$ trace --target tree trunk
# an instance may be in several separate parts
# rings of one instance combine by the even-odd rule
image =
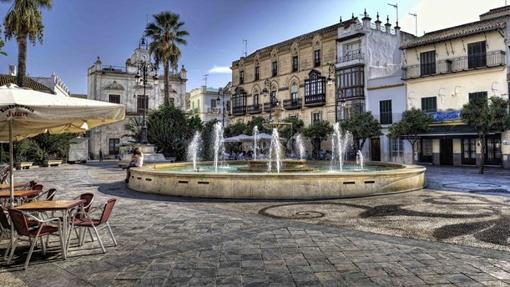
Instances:
[[[169,86],[169,63],[168,61],[164,61],[163,65],[164,69],[164,105],[166,106],[170,106]]]
[[[415,164],[415,147],[416,141],[412,141],[412,142],[410,141],[412,152],[412,159],[411,163],[414,164]],[[404,153],[405,155],[405,152]]]
[[[26,72],[26,66],[27,44],[27,36],[25,35],[21,35],[17,37],[18,49],[18,64],[17,77],[16,82],[19,87],[24,87],[24,83]]]
[[[318,160],[319,158],[320,148],[321,144],[321,140],[319,139],[313,139],[313,149],[314,159]]]
[[[486,145],[486,139],[485,141],[486,135],[484,134],[482,134],[480,138],[481,144],[480,164],[479,168],[479,172],[480,174],[484,174],[485,157]]]
[[[361,140],[361,144],[359,146],[359,150],[362,150],[366,141],[366,138]]]

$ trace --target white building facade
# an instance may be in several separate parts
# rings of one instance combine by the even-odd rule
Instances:
[[[142,60],[149,60],[149,55],[148,51],[142,48],[137,48],[129,59],[127,59],[125,66],[120,67],[109,65],[103,65],[99,57],[95,63],[89,68],[87,77],[88,83],[87,98],[90,99],[126,105],[126,118],[124,121],[94,129],[89,132],[89,152],[91,160],[99,158],[100,150],[105,157],[116,157],[119,152],[119,146],[133,141],[133,139],[127,136],[128,132],[125,127],[132,117],[136,117],[140,118],[146,108],[148,112],[157,108],[164,103],[164,80],[160,74],[158,81],[151,79],[144,89],[139,80],[135,77],[138,70],[136,63]],[[178,73],[172,73],[169,75],[170,87],[170,101],[178,108],[185,110],[186,80],[186,71],[183,66]]]
[[[193,89],[189,92],[187,96],[189,103],[187,106],[187,111],[192,114],[198,116],[203,122],[207,122],[215,119],[221,122],[228,123],[228,115],[227,108],[229,105],[229,98],[221,96],[219,89],[208,87],[202,86],[202,87]]]
[[[479,98],[501,97],[508,100],[508,57],[509,53],[508,46],[510,39],[510,5],[492,10],[480,16],[479,21],[428,33],[420,37],[406,41],[401,45],[404,53],[403,75],[407,88],[407,108],[418,108],[430,114],[434,121],[429,132],[421,136],[418,149],[418,161],[438,165],[476,165],[480,159],[481,147],[475,131],[462,122],[460,115],[463,106],[473,100]],[[486,163],[488,164],[510,168],[510,131],[492,133],[487,140]]]
[[[399,121],[402,113],[406,108],[406,101],[405,84],[401,79],[401,71],[402,53],[400,49],[401,40],[412,36],[400,30],[397,24],[393,30],[388,18],[383,26],[378,14],[374,23],[365,10],[364,17],[359,21],[353,17],[351,25],[343,25],[338,28],[336,72],[336,120],[341,121],[347,119],[357,112],[370,111],[381,124],[383,128],[381,136],[367,140],[363,148],[365,158],[375,161],[390,161],[407,162],[411,161],[411,150],[409,144],[401,139],[394,139],[389,137],[388,130],[392,123]]]

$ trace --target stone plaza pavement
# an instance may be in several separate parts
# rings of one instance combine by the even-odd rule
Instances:
[[[105,232],[102,237],[107,246],[107,254],[102,254],[96,243],[86,243],[83,248],[73,247],[68,260],[63,260],[50,253],[46,258],[35,254],[28,271],[20,271],[20,266],[1,266],[0,285],[9,286],[299,286],[503,286],[510,285],[510,252],[410,239],[357,231],[351,229],[269,217],[237,210],[221,208],[221,204],[236,204],[226,201],[173,198],[142,194],[127,189],[123,181],[124,173],[112,164],[92,165],[66,165],[55,168],[42,168],[17,172],[18,179],[34,179],[45,184],[45,188],[57,187],[59,199],[73,198],[83,192],[95,192],[97,204],[112,196],[119,199],[112,216],[111,223],[119,245],[114,247]],[[21,264],[25,254],[21,256],[17,262]]]

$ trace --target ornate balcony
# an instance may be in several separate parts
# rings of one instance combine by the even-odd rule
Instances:
[[[364,64],[364,56],[361,50],[355,50],[347,53],[341,56],[338,56],[336,66],[336,68],[340,68],[356,64]]]
[[[242,116],[246,114],[246,106],[235,106],[232,108],[232,112],[233,116]]]
[[[262,105],[260,104],[254,104],[256,105],[251,105],[247,106],[247,113],[250,114],[258,114],[262,112]]]
[[[269,112],[270,108],[270,103],[264,103],[263,108],[264,108],[264,112]],[[276,102],[273,102],[272,109],[271,109],[273,112],[278,105],[278,101],[274,101]]]
[[[321,106],[325,105],[326,101],[326,95],[324,94],[316,94],[318,95],[313,95],[305,96],[305,101],[304,105],[308,107]]]
[[[505,51],[489,51],[489,52],[482,54],[470,56],[465,56],[440,60],[435,63],[435,67],[429,64],[425,65],[411,65],[403,67],[403,79],[405,80],[425,77],[446,74],[454,73],[479,69],[483,69],[501,66],[505,66],[506,62],[506,58]]]
[[[301,98],[296,98],[298,99],[291,99],[285,100],[283,101],[283,105],[286,110],[291,110],[300,109],[302,106],[302,102]]]

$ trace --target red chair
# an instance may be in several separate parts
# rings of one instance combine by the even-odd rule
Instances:
[[[76,219],[74,218],[84,219],[88,216],[91,209],[92,209],[92,205],[94,198],[94,194],[92,193],[84,193],[79,196],[74,198],[76,200],[80,199],[81,201],[82,199],[83,204],[79,206],[72,212],[71,213],[71,218]],[[77,236],[78,240],[78,242],[81,242],[81,235],[79,234],[78,233],[76,229],[74,230]],[[69,246],[70,239],[72,232],[69,232],[67,240],[67,246]],[[87,229],[92,241],[94,241],[94,239],[90,229]],[[72,227],[71,230],[73,229]]]
[[[17,235],[13,239],[13,244],[10,250],[10,254],[7,260],[7,265],[11,261],[18,242],[23,237],[27,237],[31,245],[24,265],[25,271],[28,267],[29,262],[38,239],[39,239],[41,244],[43,253],[46,254],[46,245],[43,239],[44,236],[54,235],[55,233],[59,233],[61,247],[64,254],[64,241],[61,232],[59,232],[61,222],[59,218],[53,218],[42,220],[31,215],[25,213],[16,209],[9,209],[9,214],[13,225]],[[36,221],[39,225],[34,228],[30,228],[27,218],[28,217]],[[56,225],[50,224],[52,223],[56,223]]]
[[[117,246],[117,242],[110,227],[109,223],[109,219],[117,199],[108,199],[104,205],[102,213],[100,219],[94,219],[90,217],[90,214],[93,213],[93,209],[88,213],[84,213],[84,218],[76,217],[71,221],[72,229],[77,228],[75,227],[82,228],[93,229],[100,244],[102,249],[103,253],[106,253],[106,250],[101,239],[99,235],[98,230],[105,228],[107,228],[110,236],[115,246]],[[84,237],[84,233],[81,233],[80,240],[80,245],[84,244],[83,243]]]
[[[7,216],[7,211],[4,207],[0,206],[0,228],[2,233],[1,233],[0,237],[4,237],[6,235],[9,240],[11,236],[11,225],[9,220]],[[29,227],[32,228],[39,225],[40,224],[36,221],[32,219],[28,219],[27,222]],[[9,253],[10,247],[10,243],[9,241],[9,245],[6,249],[4,256],[4,260],[6,260]]]

